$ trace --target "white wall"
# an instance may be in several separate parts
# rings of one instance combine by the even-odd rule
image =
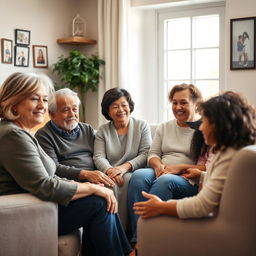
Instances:
[[[134,61],[134,71],[131,75],[136,82],[131,91],[133,96],[135,93],[136,106],[135,113],[138,118],[143,118],[152,123],[161,121],[158,116],[157,109],[158,103],[157,99],[158,95],[157,86],[158,80],[157,76],[158,72],[157,47],[157,13],[152,9],[133,8],[137,16],[135,22],[139,21],[139,31],[135,31],[135,42],[139,42],[139,46],[136,47],[141,50],[138,56],[143,59],[136,63]],[[252,70],[232,71],[229,69],[230,63],[230,19],[233,18],[256,16],[256,0],[226,0],[225,13],[225,31],[224,35],[225,41],[225,53],[225,59],[222,65],[225,72],[224,84],[220,86],[226,90],[232,90],[237,92],[241,92],[256,106],[256,70]],[[140,76],[141,77],[136,79],[136,76]]]
[[[256,16],[256,0],[226,0],[226,34],[225,32],[226,45],[225,49],[226,49],[226,89],[237,91],[242,93],[248,98],[250,102],[256,105],[256,70],[230,70],[230,61],[229,63],[230,57],[230,19],[246,17]]]
[[[74,13],[72,10],[69,0],[43,0],[45,1],[37,0],[23,0],[22,2],[18,0],[1,0],[0,5],[0,20],[1,28],[0,37],[13,40],[13,46],[15,45],[14,30],[18,28],[30,31],[30,46],[29,67],[15,67],[14,64],[6,64],[0,63],[1,72],[0,75],[0,83],[2,83],[7,76],[12,73],[17,71],[26,72],[41,72],[49,74],[51,76],[50,68],[46,69],[40,68],[33,68],[32,49],[32,45],[44,45],[48,46],[48,53],[49,67],[56,62],[58,56],[62,54],[66,53],[67,49],[56,43],[56,38],[63,37],[70,35],[71,29],[71,23]]]
[[[98,40],[98,18],[97,11],[98,13],[97,5],[97,1],[95,0],[79,0],[79,4],[76,7],[76,12],[80,14],[85,20],[86,24],[86,37]],[[86,118],[87,122],[95,128],[95,129],[98,128],[98,115],[102,113],[98,113],[98,98],[97,93],[89,91],[87,97],[87,101],[86,106],[87,104],[86,113]],[[88,56],[92,54],[97,54],[98,52],[98,44],[94,45],[83,45],[78,48]],[[70,1],[71,2],[74,0]]]
[[[21,0],[0,0],[0,21],[1,27],[0,34],[0,38],[5,38],[13,40],[13,46],[15,45],[14,38],[14,30],[17,28],[31,31],[29,67],[17,67],[12,64],[6,64],[0,63],[0,84],[5,80],[7,76],[14,72],[28,72],[47,73],[56,83],[60,80],[50,71],[51,65],[57,62],[57,57],[61,55],[67,55],[70,50],[74,48],[77,48],[89,54],[97,52],[97,45],[87,46],[61,45],[57,44],[56,39],[71,36],[72,34],[72,21],[77,12],[87,21],[87,31],[86,35],[90,38],[97,39],[98,30],[97,25],[97,1],[93,0]],[[46,45],[48,48],[48,54],[49,68],[33,68],[32,49],[32,45]],[[90,110],[88,114],[88,122],[96,127],[97,123],[97,97],[89,95]]]
[[[155,11],[151,10],[145,11],[132,8],[131,10],[130,25],[130,34],[129,38],[130,42],[129,47],[130,72],[129,81],[129,87],[127,88],[131,94],[135,103],[135,109],[133,115],[140,119],[144,119],[151,123],[157,122],[157,102],[158,98],[157,95],[158,91],[157,84],[157,55],[156,39],[155,41],[156,36]]]

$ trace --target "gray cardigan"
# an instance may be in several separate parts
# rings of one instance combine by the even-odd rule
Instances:
[[[53,201],[65,205],[67,205],[77,190],[77,185],[55,175],[56,170],[67,173],[67,169],[73,168],[60,165],[56,166],[54,162],[43,150],[35,138],[30,134],[9,121],[0,121],[0,145],[1,143],[0,152],[0,195],[14,194],[19,193],[29,192],[34,195],[43,200]]]
[[[99,130],[97,131],[94,146],[94,155],[93,159],[97,168],[98,169],[104,172],[108,169],[112,167],[120,165],[128,161],[132,166],[132,171],[146,166],[147,155],[150,145],[152,141],[151,136],[149,125],[143,120],[138,120],[134,118],[130,117],[128,130],[125,148],[125,152],[122,152],[122,146],[119,139],[117,132],[112,121],[99,127]]]

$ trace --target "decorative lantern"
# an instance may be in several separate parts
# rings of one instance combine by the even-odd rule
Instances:
[[[78,13],[73,20],[73,28],[72,35],[75,36],[85,36],[85,22],[83,18],[82,19]]]

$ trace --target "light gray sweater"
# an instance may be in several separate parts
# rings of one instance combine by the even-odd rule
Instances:
[[[156,157],[160,159],[164,165],[186,164],[192,164],[194,163],[190,155],[190,147],[191,141],[194,131],[194,130],[188,127],[182,127],[178,126],[176,120],[172,120],[167,122],[160,124],[156,131],[153,141],[149,151],[148,158],[148,162],[151,158]]]
[[[30,134],[9,121],[0,121],[0,145],[1,143],[0,152],[0,195],[14,194],[19,193],[29,192],[34,195],[43,200],[52,201],[65,205],[67,205],[77,190],[77,185],[55,175],[56,170],[62,172],[69,173],[68,169],[73,169],[77,172],[77,168],[68,167],[59,165],[58,167],[54,162],[43,150],[35,138]]]
[[[125,147],[122,146],[116,130],[112,121],[99,127],[98,132],[97,130],[94,146],[94,155],[93,157],[96,168],[104,172],[108,169],[112,167],[120,165],[128,161],[132,166],[133,171],[139,168],[145,167],[146,165],[147,154],[152,140],[149,126],[146,122],[142,120],[138,120],[134,118],[130,117],[128,130],[125,148],[125,153],[122,149]]]

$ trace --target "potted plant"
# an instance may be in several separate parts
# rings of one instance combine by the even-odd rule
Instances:
[[[68,57],[64,57],[63,55],[59,57],[57,63],[53,65],[53,72],[56,72],[60,77],[62,82],[64,82],[64,86],[68,87],[73,90],[77,92],[81,100],[80,113],[80,120],[85,122],[86,116],[85,118],[86,96],[88,91],[90,90],[94,92],[97,91],[100,78],[101,78],[99,70],[100,65],[106,64],[104,60],[100,59],[95,55],[93,55],[89,58],[82,53],[78,50],[71,50]]]

